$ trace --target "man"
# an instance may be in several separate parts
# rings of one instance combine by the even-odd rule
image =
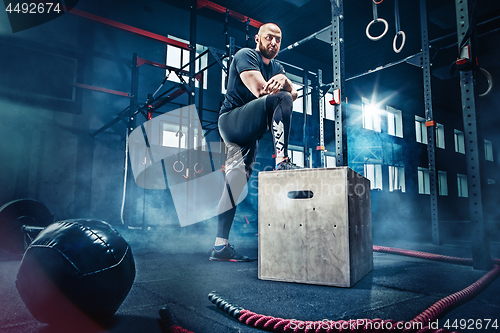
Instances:
[[[218,229],[215,243],[210,260],[249,261],[248,257],[238,254],[232,246],[228,244],[229,231],[232,225],[239,196],[251,175],[257,154],[258,142],[268,130],[272,130],[276,166],[275,170],[287,170],[300,168],[291,162],[287,154],[293,102],[297,97],[297,92],[292,83],[285,75],[284,67],[274,59],[280,50],[282,34],[280,29],[276,24],[268,23],[261,26],[255,38],[256,44],[256,49],[244,48],[236,53],[229,69],[227,91],[224,102],[221,108],[218,122],[220,134],[228,148],[228,155],[226,161],[226,186],[219,203]]]

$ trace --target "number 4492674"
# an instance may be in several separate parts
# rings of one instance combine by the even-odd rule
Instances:
[[[458,319],[453,320],[447,319],[443,326],[443,327],[450,330],[453,329],[463,329],[461,330],[468,329],[498,329],[499,325],[497,319],[494,320],[490,319],[462,319],[458,320]]]
[[[46,2],[48,3],[8,3],[6,8],[6,12],[10,13],[29,14],[47,14],[53,12],[60,13],[62,11],[60,7],[60,3]]]

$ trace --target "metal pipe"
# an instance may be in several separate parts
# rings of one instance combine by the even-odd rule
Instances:
[[[278,53],[281,54],[298,46],[314,38],[318,35],[332,28],[332,25],[330,25],[313,34],[305,38],[294,43],[283,49]]]

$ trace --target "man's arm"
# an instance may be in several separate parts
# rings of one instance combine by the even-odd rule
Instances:
[[[278,74],[274,76],[268,81],[266,82],[260,71],[254,70],[248,70],[250,71],[245,71],[240,74],[240,77],[247,88],[257,97],[259,97],[270,94],[274,94],[282,90],[290,92],[294,101],[296,100],[298,94],[291,81],[283,74]]]
[[[291,80],[287,78],[285,74],[278,74],[274,76],[266,83],[266,84],[263,88],[271,94],[276,93],[282,90],[290,92],[292,96],[293,101],[297,100],[298,93],[293,84]]]
[[[248,70],[240,73],[240,77],[242,81],[245,85],[256,97],[260,97],[269,94],[264,88],[266,82],[260,71],[256,70]]]

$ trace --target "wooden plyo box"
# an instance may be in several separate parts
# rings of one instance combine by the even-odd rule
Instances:
[[[373,269],[373,250],[371,218],[370,181],[347,167],[260,172],[258,180],[258,279],[346,287],[351,287]]]

